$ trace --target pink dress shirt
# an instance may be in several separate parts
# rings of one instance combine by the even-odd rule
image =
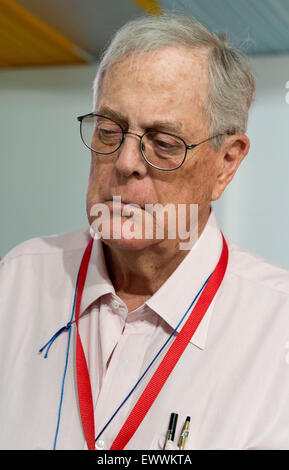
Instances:
[[[229,264],[223,283],[187,348],[139,428],[127,445],[126,449],[162,449],[171,411],[179,414],[174,447],[177,443],[186,415],[192,418],[186,449],[289,449],[289,272],[261,259],[229,242]],[[77,273],[82,256],[90,237],[88,229],[29,240],[12,249],[0,263],[0,423],[0,449],[52,449],[55,436],[68,337],[68,329],[55,340],[46,359],[37,351],[70,319]],[[107,272],[101,241],[94,240],[81,307],[80,331],[89,369],[94,403],[96,436],[102,429],[171,333],[206,279],[216,266],[222,249],[222,237],[213,211],[202,235],[183,261],[156,293],[140,307],[128,314],[126,306],[116,294]],[[71,338],[56,449],[86,449],[78,405],[75,363],[75,322],[71,326]],[[147,375],[124,405],[97,442],[97,449],[109,449],[130,411],[161,360],[162,354]]]

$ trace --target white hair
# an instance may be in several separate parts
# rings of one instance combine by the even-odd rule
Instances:
[[[129,22],[122,27],[115,35],[102,56],[94,82],[94,106],[96,105],[106,71],[113,65],[129,53],[144,52],[158,50],[168,46],[177,46],[195,49],[202,48],[208,49],[209,92],[204,110],[209,119],[210,125],[210,132],[214,135],[228,132],[235,133],[245,133],[247,128],[248,114],[253,98],[255,89],[255,80],[245,57],[238,50],[234,49],[223,39],[215,34],[193,17],[171,14],[164,14],[160,16],[145,16]],[[217,149],[223,141],[222,137],[210,142]]]

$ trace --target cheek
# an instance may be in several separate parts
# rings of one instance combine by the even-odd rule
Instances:
[[[92,155],[90,169],[88,185],[88,192],[87,190],[88,197],[92,200],[96,198],[101,199],[105,196],[111,183],[110,179],[112,174],[113,166],[113,162],[105,157],[96,157]]]
[[[189,164],[184,167],[179,179],[180,197],[184,197],[185,194],[190,195],[185,198],[190,200],[191,203],[200,204],[210,202],[211,198],[212,190],[215,184],[217,175],[217,171],[214,152],[209,149],[207,152],[201,151],[195,153],[190,160],[185,162]]]

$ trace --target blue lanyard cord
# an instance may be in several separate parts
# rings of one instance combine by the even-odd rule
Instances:
[[[97,441],[111,422],[122,407],[132,394],[151,367],[166,346],[169,342],[179,327],[198,298],[208,282],[211,276],[211,273],[195,297],[185,313],[173,331],[169,337],[152,360],[142,375],[119,406],[94,440]]]
[[[56,446],[60,423],[62,406],[64,390],[64,386],[65,382],[68,363],[70,345],[71,335],[71,325],[73,320],[75,309],[77,290],[78,280],[79,274],[78,272],[76,283],[72,311],[70,320],[67,325],[58,330],[53,336],[39,351],[41,353],[46,347],[46,351],[44,357],[47,358],[49,350],[55,340],[63,331],[68,330],[68,337],[66,353],[66,357],[63,375],[62,382],[60,399],[58,411],[58,416],[56,430],[54,439],[53,450],[56,450]]]
[[[41,354],[46,348],[44,358],[47,358],[50,348],[57,337],[66,330],[68,330],[68,337],[66,353],[66,357],[62,381],[61,392],[58,412],[58,416],[53,448],[53,450],[56,450],[56,446],[61,416],[64,388],[68,364],[71,336],[71,327],[75,311],[79,272],[78,272],[75,289],[73,305],[71,317],[68,323],[57,331],[52,337],[39,351]],[[119,411],[129,398],[152,366],[155,361],[170,341],[179,327],[182,323],[208,282],[211,276],[211,274],[204,283],[179,322],[173,331],[148,366],[142,375],[116,410],[95,439],[97,441],[114,418]]]
[[[58,412],[58,416],[56,429],[53,447],[53,450],[56,450],[56,446],[59,429],[59,427],[61,416],[63,397],[64,391],[64,387],[66,375],[68,363],[70,345],[71,335],[71,327],[70,327],[69,328],[68,339],[67,344],[66,357],[65,364],[62,381],[61,392],[59,407]],[[74,316],[76,300],[78,282],[79,272],[78,272],[75,289],[74,298],[71,316],[69,323],[70,326],[72,321]]]
[[[42,353],[46,348],[46,351],[44,355],[45,360],[48,356],[49,351],[52,345],[55,340],[62,332],[66,330],[70,330],[71,326],[71,321],[69,321],[66,325],[58,330],[51,338],[39,351],[39,353]]]

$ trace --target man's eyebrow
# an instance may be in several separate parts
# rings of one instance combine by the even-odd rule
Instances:
[[[102,106],[100,109],[96,110],[97,113],[111,118],[117,120],[119,120],[127,122],[127,117],[123,114],[119,112],[113,110],[107,106]]]
[[[179,123],[169,121],[165,121],[161,120],[163,121],[156,121],[152,122],[149,126],[146,127],[149,129],[155,129],[162,130],[174,133],[179,132],[181,132],[182,128],[182,125]]]
[[[181,132],[182,128],[182,127],[181,123],[174,122],[163,120],[156,120],[148,124],[147,126],[142,126],[146,129],[149,129],[154,130],[154,129],[166,131],[170,132],[175,133]],[[103,106],[95,112],[99,114],[101,114],[111,118],[117,120],[124,122],[128,122],[127,116],[119,112],[113,110],[107,106]]]

